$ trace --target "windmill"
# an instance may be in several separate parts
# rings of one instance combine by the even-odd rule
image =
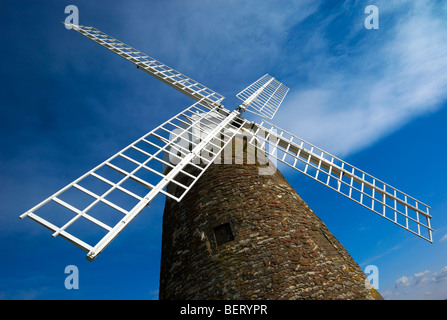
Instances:
[[[157,195],[162,194],[172,203],[181,203],[200,179],[238,136],[248,136],[247,146],[253,146],[255,150],[300,172],[408,231],[432,243],[432,230],[430,222],[429,206],[319,148],[269,122],[273,118],[289,89],[271,76],[266,74],[236,95],[243,102],[231,111],[222,105],[223,96],[179,72],[106,34],[92,27],[69,25],[67,26],[133,63],[140,69],[195,100],[193,104],[126,147],[20,216],[21,220],[27,216],[52,231],[53,237],[60,236],[87,252],[87,259],[93,261],[115,238]],[[232,239],[231,226],[227,223],[220,223],[218,228],[214,228],[215,240],[225,242]],[[259,123],[247,120],[241,116],[246,111],[266,119]],[[326,240],[333,237],[325,230],[322,236],[316,237],[322,239],[321,247],[327,246]],[[203,241],[207,234],[197,229],[196,236]],[[328,250],[339,247],[333,243]],[[96,231],[85,231],[92,226]]]

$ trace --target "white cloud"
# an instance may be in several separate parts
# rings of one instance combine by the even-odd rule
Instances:
[[[443,268],[438,272],[433,274],[432,278],[430,279],[432,282],[439,283],[444,281],[447,280],[447,266],[446,266]]]
[[[432,273],[429,269],[422,272],[416,273],[412,276],[408,277],[407,276],[403,276],[396,281],[396,287],[400,287],[417,286],[425,284],[437,284],[446,280],[447,280],[447,265],[440,270],[440,271]]]
[[[260,69],[267,64],[272,62],[272,57],[276,57],[280,54],[282,42],[287,38],[289,29],[316,11],[321,1],[307,0],[278,0],[257,2],[249,1],[230,0],[222,2],[210,1],[176,1],[154,8],[153,3],[143,2],[137,2],[130,7],[126,4],[123,8],[124,13],[130,17],[124,27],[132,30],[128,32],[137,33],[143,39],[150,37],[162,54],[171,57],[175,64],[175,68],[194,78],[192,74],[198,75],[198,79],[208,79],[205,85],[209,85],[210,78],[215,77],[230,76],[243,81],[242,74],[249,70],[253,70],[253,64],[258,65]],[[135,16],[135,12],[146,12],[149,14]],[[153,12],[158,12],[159,16],[155,16]]]
[[[428,270],[422,272],[414,274],[413,276],[409,278],[405,276],[403,276],[396,281],[396,287],[405,287],[414,286],[426,283],[428,283],[432,280],[429,277],[429,276],[431,272]]]
[[[408,286],[410,285],[410,281],[408,277],[404,276],[403,276],[397,280],[396,283],[396,287]]]
[[[232,92],[247,85],[247,81],[268,72],[289,74],[290,83],[282,79],[291,89],[275,119],[275,124],[338,156],[344,156],[368,146],[421,114],[435,110],[447,95],[447,35],[439,30],[447,30],[447,20],[429,4],[409,1],[377,1],[382,20],[379,30],[366,30],[363,23],[364,13],[356,2],[347,1],[337,10],[328,11],[318,10],[321,1],[266,1],[261,3],[233,1],[219,2],[175,2],[161,6],[139,2],[122,8],[124,25],[120,28],[140,39],[137,43],[144,45],[139,49],[152,55],[184,73],[225,95],[225,90]],[[326,15],[311,24],[312,28],[306,25],[306,19],[322,12]],[[299,76],[308,79],[305,86],[292,84]],[[341,37],[338,27],[343,27],[347,33]],[[393,23],[386,24],[387,17],[393,17]],[[143,93],[146,84],[137,83]],[[289,43],[294,49],[287,51]]]
[[[411,276],[404,275],[395,281],[395,288],[387,290],[382,293],[385,298],[390,299],[447,299],[447,288],[446,284],[447,278],[447,266],[444,266],[442,269],[436,272],[432,272],[428,270],[416,273]]]
[[[420,115],[434,111],[447,99],[447,34],[441,30],[447,30],[447,23],[430,3],[419,4],[405,3],[411,8],[407,10],[398,6],[392,7],[400,19],[393,25],[381,25],[382,30],[371,31],[358,29],[349,36],[354,37],[361,35],[364,39],[355,46],[345,46],[346,52],[339,56],[319,51],[312,72],[321,76],[311,87],[292,89],[290,95],[285,101],[283,112],[279,116],[283,128],[296,128],[304,134],[303,138],[338,155],[345,155],[366,147]],[[375,38],[368,32],[378,32]],[[387,8],[387,4],[383,3],[379,8]],[[344,64],[346,68],[339,68]]]
[[[447,234],[445,234],[439,241],[441,242],[446,241],[447,241]]]

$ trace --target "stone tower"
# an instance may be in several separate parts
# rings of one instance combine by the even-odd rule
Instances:
[[[159,298],[164,299],[187,299],[240,300],[259,299],[271,300],[288,299],[383,299],[370,285],[362,270],[325,225],[298,195],[277,169],[273,174],[259,175],[260,163],[251,164],[212,164],[180,203],[168,198],[164,209]],[[247,154],[244,143],[244,160]]]

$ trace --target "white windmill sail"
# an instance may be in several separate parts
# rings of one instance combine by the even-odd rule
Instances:
[[[214,103],[220,103],[224,98],[223,96],[183,74],[147,55],[124,43],[100,31],[93,27],[77,26],[68,23],[67,26],[108,49],[136,65],[140,69],[144,71],[181,92],[197,101],[211,105]]]
[[[390,221],[432,243],[432,230],[430,222],[429,206],[355,167],[319,148],[293,135],[266,121],[262,121],[261,124],[254,124],[254,136],[250,142],[252,143],[257,139],[256,144],[274,158],[299,171],[365,207]]]
[[[20,216],[21,219],[28,217],[54,232],[53,237],[60,236],[88,252],[87,257],[91,261],[160,193],[177,201],[181,200],[205,171],[217,158],[231,141],[238,135],[244,136],[250,131],[251,144],[263,150],[268,154],[417,235],[432,242],[429,211],[430,207],[299,138],[265,121],[260,124],[249,122],[240,116],[245,110],[269,119],[273,118],[289,89],[268,74],[260,78],[236,96],[244,102],[231,112],[220,104],[224,97],[175,70],[92,27],[69,25],[73,29],[137,65],[141,69],[197,101],[192,105],[162,124]]]
[[[270,75],[267,74],[262,77],[236,95],[239,99],[243,101],[242,105],[245,110],[263,117],[265,118],[272,119],[276,113],[279,107],[286,95],[289,89]]]
[[[92,261],[159,193],[180,201],[208,167],[244,125],[246,120],[239,118],[237,113],[232,113],[215,103],[211,109],[207,103],[199,101],[178,114],[125,148],[20,216],[21,219],[28,217],[53,231],[53,237],[60,236],[68,240],[88,253],[87,258]],[[97,239],[92,244],[82,237]],[[170,161],[164,160],[164,154],[168,154]],[[195,139],[190,136],[202,136],[202,139]],[[204,118],[208,124],[203,123]],[[201,155],[205,151],[206,155]]]

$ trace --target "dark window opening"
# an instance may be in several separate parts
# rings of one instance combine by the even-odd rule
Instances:
[[[218,226],[213,229],[214,231],[214,235],[216,240],[217,246],[219,246],[231,241],[234,240],[234,237],[229,223],[225,223],[223,224]]]

